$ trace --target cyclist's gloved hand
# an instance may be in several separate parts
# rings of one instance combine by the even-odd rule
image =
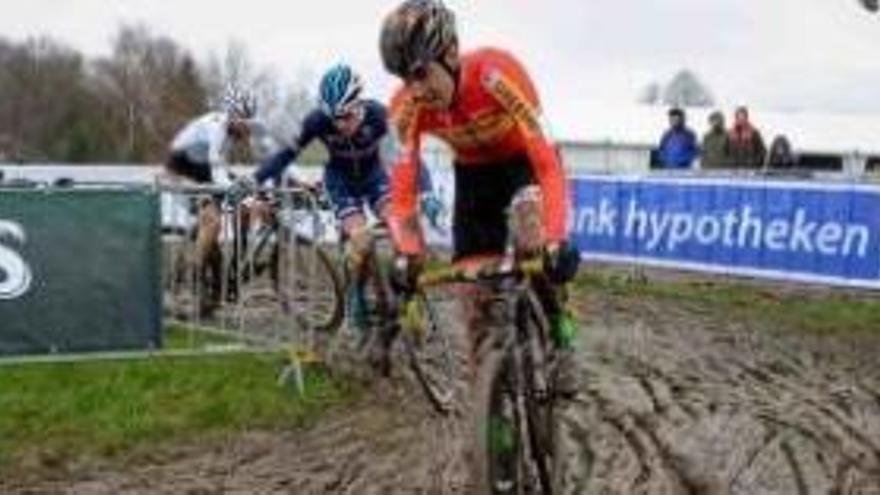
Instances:
[[[563,242],[556,244],[552,244],[547,247],[544,254],[545,270],[550,281],[557,284],[563,284],[572,280],[577,273],[580,263],[580,254],[577,249],[567,242]]]
[[[257,190],[258,187],[255,180],[250,175],[240,175],[242,176],[237,176],[229,187],[229,194],[235,201],[239,201],[246,196]]]
[[[399,255],[395,258],[392,270],[391,279],[392,287],[396,292],[404,294],[411,294],[416,291],[418,278],[423,268],[423,264],[420,257],[412,255]]]

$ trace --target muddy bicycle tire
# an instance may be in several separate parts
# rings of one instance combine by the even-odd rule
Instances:
[[[471,468],[471,477],[476,493],[497,494],[537,494],[550,495],[554,493],[554,440],[552,403],[547,389],[541,398],[534,388],[534,378],[543,371],[534,369],[537,363],[531,363],[524,341],[533,337],[541,340],[541,318],[534,314],[534,297],[519,297],[515,318],[503,336],[494,335],[486,338],[478,352],[479,359],[474,387],[473,433],[476,438],[476,449]],[[493,431],[493,424],[507,414],[513,429],[512,436],[501,441],[515,444],[508,446],[515,454],[515,460],[499,460],[493,443],[499,443],[497,431]],[[511,480],[499,480],[498,471],[503,467],[513,474]],[[512,486],[499,486],[500,481],[511,482]],[[531,332],[525,328],[529,325],[535,325]],[[520,400],[519,393],[526,399]]]
[[[289,311],[294,312],[296,320],[302,328],[314,330],[322,334],[335,334],[343,322],[345,300],[342,281],[340,276],[331,257],[326,250],[309,239],[297,235],[292,243],[295,259],[294,266],[307,266],[309,261],[316,262],[311,266],[312,276],[319,275],[327,284],[326,289],[331,300],[327,307],[317,312],[316,318],[309,312],[289,308]],[[296,284],[288,290],[295,294],[308,294],[308,289],[304,287],[304,283],[312,284],[315,280],[309,280],[305,282],[301,279],[289,281],[283,279],[283,265],[285,257],[279,257],[277,264],[279,272],[279,286]],[[312,261],[304,259],[307,252],[313,253],[315,257]],[[302,302],[307,306],[314,301],[297,301]]]
[[[416,304],[420,304],[424,308],[425,324],[424,336],[420,339],[405,332],[402,336],[405,348],[409,358],[409,365],[423,392],[435,410],[442,415],[448,415],[453,411],[457,382],[456,371],[460,365],[455,362],[454,353],[449,333],[440,326],[435,310],[424,293],[420,293],[416,296]]]

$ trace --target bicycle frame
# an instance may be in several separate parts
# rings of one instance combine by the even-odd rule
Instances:
[[[449,283],[493,283],[492,290],[504,293],[512,309],[511,320],[483,342],[483,348],[473,353],[481,359],[474,389],[474,398],[477,403],[476,415],[479,453],[473,466],[475,479],[482,489],[479,493],[492,493],[493,483],[501,476],[494,470],[501,466],[515,470],[516,481],[510,481],[523,486],[530,483],[541,493],[552,493],[553,440],[551,386],[549,378],[549,323],[532,284],[532,278],[543,272],[544,266],[541,258],[516,262],[508,256],[492,264],[474,268],[454,266],[430,270],[418,278],[418,290]],[[505,397],[513,411],[511,421],[514,425],[515,462],[509,459],[496,466],[496,454],[492,453],[494,438],[492,418]]]
[[[295,275],[294,288],[304,285],[314,290],[313,285],[304,281],[316,280],[319,271],[324,270],[333,286],[334,295],[339,301],[339,307],[332,310],[327,321],[313,322],[301,315],[296,316],[309,334],[309,347],[313,347],[314,336],[311,331],[333,332],[341,322],[342,314],[342,288],[339,280],[340,274],[322,247],[322,241],[324,237],[324,224],[320,217],[320,210],[326,209],[327,203],[322,197],[321,192],[311,187],[297,187],[278,192],[272,191],[274,197],[269,203],[271,210],[270,221],[261,228],[251,250],[245,260],[245,266],[255,269],[259,268],[256,262],[268,245],[273,249],[273,270],[287,266],[290,275]],[[309,264],[300,258],[303,252],[310,252],[314,257]],[[286,260],[281,258],[291,249],[300,254]],[[294,289],[292,296],[296,300],[298,289]],[[305,296],[310,300],[314,300],[314,294]],[[301,230],[304,224],[307,232]]]
[[[281,192],[267,188],[258,192],[274,196],[273,200],[268,201],[271,212],[268,221],[260,226],[251,240],[250,247],[243,254],[248,234],[242,223],[242,209],[235,206],[244,202],[236,198],[228,198],[223,206],[223,214],[232,216],[233,255],[227,260],[227,272],[234,274],[234,279],[229,281],[239,286],[252,274],[259,275],[264,270],[256,263],[269,244],[273,245],[273,249],[278,250],[279,236],[292,234],[293,239],[287,239],[288,242],[305,239],[295,228],[301,223],[294,218],[294,211],[303,210],[312,215],[313,240],[322,237],[321,224],[315,212],[320,200],[316,191],[303,187],[297,187]],[[255,222],[252,217],[249,223]]]

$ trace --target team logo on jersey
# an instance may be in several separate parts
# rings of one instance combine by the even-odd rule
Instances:
[[[493,113],[478,117],[465,124],[457,126],[438,129],[434,132],[442,139],[455,148],[472,148],[498,142],[515,127],[516,122],[510,115],[503,113]]]
[[[487,90],[498,100],[501,105],[511,113],[527,132],[537,136],[544,135],[542,123],[536,109],[523,94],[521,90],[498,70],[491,71],[484,77],[483,82]]]
[[[0,219],[0,300],[10,300],[19,298],[29,290],[32,280],[32,271],[20,254],[12,248],[11,244],[23,244],[25,240],[25,234],[23,228],[17,223]]]

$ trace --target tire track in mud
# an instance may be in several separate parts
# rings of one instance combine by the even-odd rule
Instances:
[[[785,457],[791,468],[791,472],[794,479],[798,495],[809,495],[809,490],[799,463],[797,462],[794,451],[789,442],[781,442],[781,449]]]
[[[429,406],[417,403],[421,398],[409,392],[377,386],[372,396],[358,405],[358,411],[336,411],[311,430],[299,432],[247,434],[209,451],[163,464],[104,473],[91,473],[78,479],[28,488],[21,487],[11,493],[130,494],[230,493],[291,494],[352,494],[419,493],[466,494],[466,467],[461,461],[461,436],[456,419],[438,420]]]
[[[244,433],[221,444],[202,448],[179,447],[181,454],[167,453],[161,461],[102,469],[92,468],[58,481],[4,486],[0,479],[0,493],[141,494],[219,493],[302,494],[467,494],[467,457],[469,445],[464,440],[470,421],[465,421],[462,406],[456,415],[442,417],[433,410],[407,370],[402,350],[396,357],[392,379],[373,378],[357,403],[333,411],[308,430],[273,433],[261,432]],[[450,320],[454,321],[455,307],[445,300],[439,300]],[[374,373],[362,362],[357,374],[363,377]],[[342,357],[345,367],[354,366],[358,359]],[[463,348],[462,341],[454,342],[460,353]]]
[[[572,431],[611,433],[619,439],[606,439],[607,446],[622,445],[636,453],[641,468],[639,477],[620,477],[633,469],[618,458],[595,466],[580,475],[588,478],[585,486],[600,487],[612,493],[880,493],[880,403],[870,355],[880,356],[880,339],[846,342],[847,336],[801,338],[773,331],[761,331],[731,322],[677,308],[662,311],[643,301],[625,315],[617,310],[600,316],[584,328],[581,342],[589,390],[574,417],[581,424]],[[633,432],[620,425],[630,420],[638,427],[638,439],[650,439],[649,448],[634,446]],[[594,405],[604,412],[599,418],[587,413]],[[608,421],[618,426],[610,430],[602,425]]]
[[[560,459],[556,479],[564,486],[560,493],[647,494],[880,494],[880,375],[875,367],[880,353],[880,338],[808,337],[766,331],[683,305],[658,306],[649,301],[621,304],[611,296],[590,296],[589,306],[600,311],[581,310],[585,318],[579,341],[580,367],[584,383],[579,398],[558,407]],[[400,379],[375,383],[357,405],[332,413],[311,430],[273,434],[252,432],[210,450],[170,461],[106,472],[91,472],[63,483],[36,485],[30,493],[116,493],[467,494],[468,422],[459,418],[443,419],[434,414],[414,384]],[[459,329],[454,305],[440,311],[449,327]]]

